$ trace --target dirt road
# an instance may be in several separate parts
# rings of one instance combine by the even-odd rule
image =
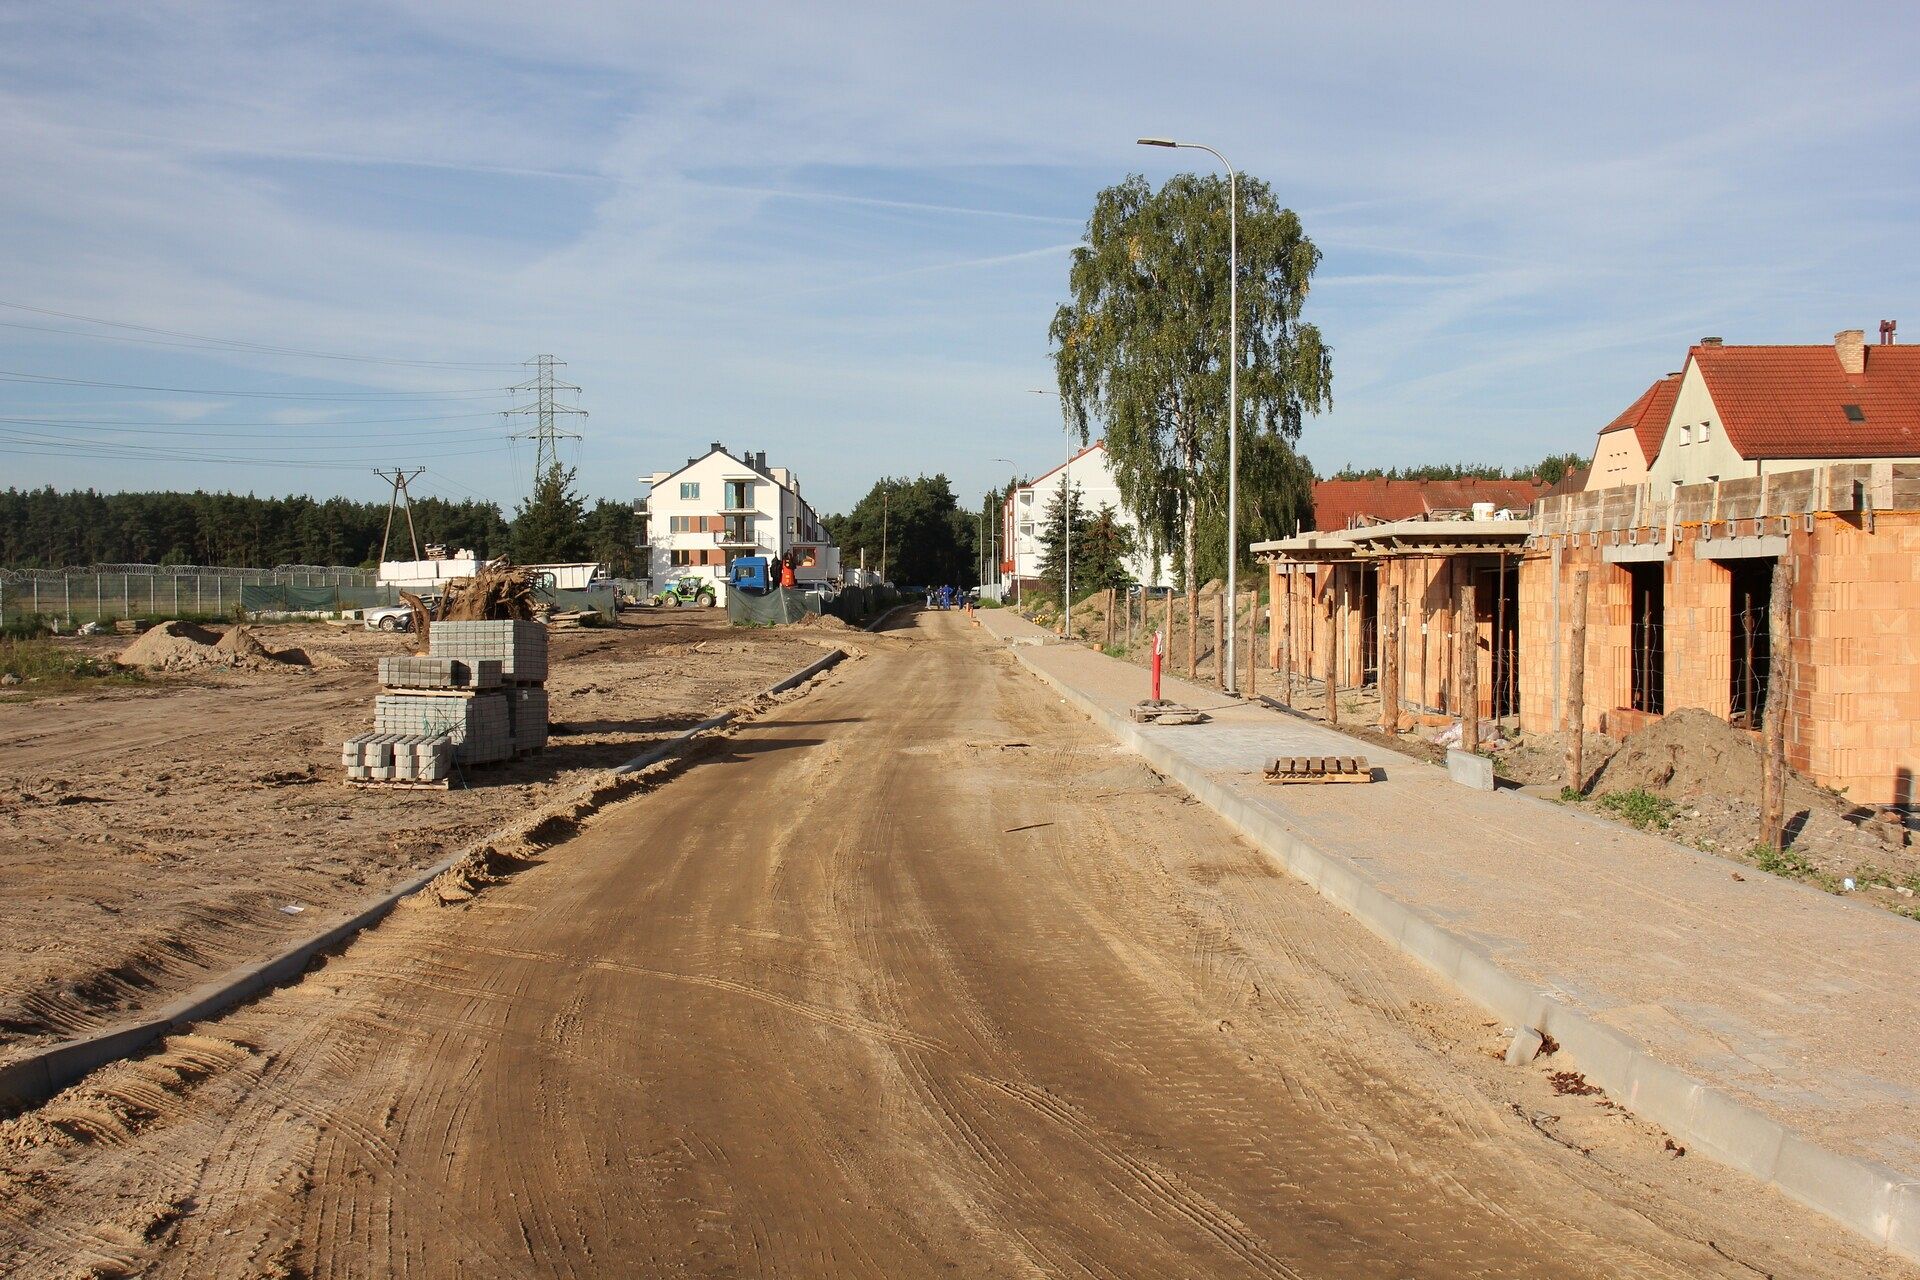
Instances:
[[[353,911],[397,881],[521,815],[534,812],[685,727],[763,689],[822,654],[807,638],[730,628],[719,610],[644,613],[617,629],[555,631],[551,693],[556,732],[546,753],[473,772],[473,788],[448,793],[349,791],[340,783],[339,742],[371,727],[378,657],[408,651],[408,637],[307,623],[258,629],[274,648],[295,644],[342,664],[336,669],[217,670],[153,677],[149,684],[0,705],[0,1023],[0,1060],[163,1003],[237,964],[265,957]],[[87,642],[103,655],[126,645],[124,637]]]
[[[308,979],[0,1127],[0,1272],[33,1275],[528,1276],[697,1275],[876,1276],[1910,1276],[1910,1271],[1751,1183],[1674,1150],[1553,1064],[1513,1072],[1496,1062],[1503,1036],[1094,730],[953,615],[925,615],[801,699],[769,713],[670,782],[601,813],[578,837],[461,908],[409,907]]]

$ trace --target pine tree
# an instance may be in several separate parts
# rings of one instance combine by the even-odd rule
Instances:
[[[1128,587],[1135,579],[1128,564],[1136,549],[1133,532],[1113,506],[1104,503],[1092,518],[1086,522],[1084,532],[1076,534],[1073,559],[1075,587],[1091,591]]]
[[[574,471],[555,462],[536,482],[532,495],[517,511],[512,525],[513,558],[521,564],[570,563],[586,560],[589,550],[582,500],[573,492]]]
[[[1076,598],[1083,597],[1089,589],[1082,576],[1083,551],[1089,520],[1083,508],[1084,492],[1076,486],[1068,497],[1063,479],[1062,486],[1053,490],[1035,534],[1041,545],[1039,572],[1041,580],[1056,599],[1062,595],[1062,565],[1068,562],[1063,553],[1063,543],[1070,543],[1072,571],[1071,586]],[[1063,507],[1069,508],[1070,512],[1063,523]]]

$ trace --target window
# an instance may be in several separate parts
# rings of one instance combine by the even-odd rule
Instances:
[[[683,567],[695,563],[692,557],[698,553],[680,549],[674,549],[669,552],[669,564],[674,567]]]
[[[1709,437],[1711,422],[1704,422],[1700,425],[1698,439],[1700,443],[1706,443]]]
[[[726,510],[742,510],[750,508],[752,504],[750,500],[751,482],[747,481],[729,480],[724,483],[724,492],[723,505]]]
[[[1692,442],[1692,429],[1691,424],[1683,424],[1681,428],[1680,439],[1679,443],[1683,446],[1688,445]]]
[[[790,515],[786,517],[786,534],[790,539],[797,533],[797,517]]]
[[[700,496],[700,486],[698,482],[681,482],[679,486],[679,495],[682,500],[698,500]]]

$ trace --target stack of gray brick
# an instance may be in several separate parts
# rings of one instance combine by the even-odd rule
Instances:
[[[526,620],[501,620],[495,621],[434,622],[429,632],[429,645],[432,655],[470,661],[489,659],[500,660],[503,675],[509,683],[543,684],[548,674],[548,642],[545,624]]]
[[[447,734],[424,735],[376,732],[351,738],[343,745],[342,760],[350,781],[434,783],[448,779],[453,759],[453,744]]]
[[[467,660],[443,656],[387,656],[379,660],[379,678],[382,685],[389,688],[434,689],[487,689],[500,687],[503,682],[502,663],[497,659]]]
[[[482,764],[508,759],[515,753],[506,691],[487,691],[463,697],[454,697],[392,693],[376,697],[374,733],[420,736],[447,736],[452,744],[452,758],[463,764]]]
[[[543,686],[521,685],[507,689],[514,753],[520,755],[543,751],[547,743],[549,720],[549,693]]]

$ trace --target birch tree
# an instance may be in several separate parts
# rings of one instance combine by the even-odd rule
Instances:
[[[1074,251],[1069,277],[1071,300],[1057,309],[1050,334],[1063,413],[1084,444],[1096,430],[1103,435],[1120,490],[1154,550],[1177,544],[1190,608],[1198,597],[1196,538],[1204,516],[1225,515],[1229,308],[1229,186],[1224,176],[1175,175],[1156,192],[1140,174],[1099,192],[1087,226],[1086,243]],[[1279,207],[1267,183],[1243,176],[1239,182],[1240,404],[1243,439],[1273,436],[1291,448],[1305,416],[1331,404],[1330,350],[1301,314],[1320,255],[1292,210]]]

